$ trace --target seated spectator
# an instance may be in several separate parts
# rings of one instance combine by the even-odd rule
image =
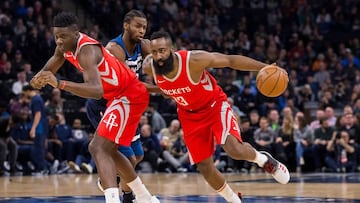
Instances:
[[[142,161],[139,163],[139,167],[143,169],[140,170],[144,171],[144,168],[142,168],[142,163],[145,162],[150,162],[151,172],[154,172],[158,170],[158,159],[161,152],[161,147],[158,139],[152,132],[151,127],[149,124],[145,124],[141,126],[141,140],[143,144],[144,153],[144,157]]]
[[[227,165],[226,161],[221,158],[222,149],[221,145],[216,145],[215,151],[213,156],[214,164],[217,169],[222,172],[224,172]]]
[[[256,91],[255,93],[251,92],[251,85],[249,84],[243,86],[243,90],[240,95],[236,97],[235,101],[235,105],[238,106],[241,111],[248,115],[252,110],[256,108]],[[248,77],[244,77],[244,79],[247,78],[250,78]],[[254,87],[255,89],[257,88],[255,87]],[[251,79],[247,79],[249,80]]]
[[[22,91],[23,87],[29,84],[26,80],[26,75],[24,71],[22,71],[17,73],[17,80],[13,83],[12,87],[12,91],[14,95],[20,95],[18,94],[22,93]]]
[[[294,125],[294,140],[296,144],[296,150],[297,172],[301,172],[302,168],[305,164],[304,153],[306,151],[310,151],[312,143],[313,143],[313,133],[306,121],[304,114],[301,112],[296,115],[295,120],[296,125]]]
[[[179,120],[175,119],[173,120],[172,120],[169,127],[165,128],[162,129],[158,135],[158,138],[163,149],[166,150],[170,151],[174,142],[179,138],[180,130],[180,124]]]
[[[92,174],[96,170],[96,166],[95,162],[91,156],[91,155],[88,149],[88,146],[93,136],[92,134],[86,142],[83,142],[83,144],[81,147],[80,152],[76,157],[75,161],[69,161],[69,165],[72,170],[77,173],[79,173],[83,172],[88,174]]]
[[[10,136],[10,132],[11,118],[1,118],[0,121],[0,176],[4,174],[6,170],[13,174],[16,172],[16,167],[15,167],[18,154],[17,145],[13,138]],[[9,165],[8,169],[4,168],[4,164],[6,160],[7,161]]]
[[[227,100],[231,107],[234,113],[237,118],[245,116],[245,113],[240,110],[238,106],[234,105],[234,101],[233,98],[230,97],[229,96]]]
[[[63,143],[62,142],[58,137],[56,130],[56,127],[59,121],[59,117],[55,114],[53,114],[48,117],[49,127],[49,133],[47,138],[46,151],[46,157],[47,161],[51,163],[52,165],[50,169],[50,173],[53,174],[58,172],[59,165],[61,160],[62,162]]]
[[[260,127],[259,122],[260,122],[260,118],[259,114],[257,110],[252,110],[250,113],[249,117],[250,121],[250,131],[255,132],[255,130],[256,130]]]
[[[80,152],[81,147],[85,144],[83,143],[88,141],[88,133],[84,130],[82,126],[82,121],[79,119],[77,118],[73,120],[72,130],[72,136],[65,140],[64,143],[65,148],[64,148],[66,160],[70,161],[74,161],[76,158],[76,157]]]
[[[19,112],[18,113],[18,117],[16,121],[14,120],[15,121],[11,129],[11,137],[15,140],[17,145],[18,145],[18,158],[17,160],[23,169],[24,174],[29,174],[35,170],[34,161],[33,157],[31,152],[34,147],[34,143],[33,139],[30,138],[29,134],[31,126],[31,123],[29,119],[29,110],[25,108]]]
[[[241,136],[244,142],[246,142],[253,146],[255,146],[254,134],[255,128],[251,128],[249,119],[245,117],[241,119],[240,127],[241,131]],[[242,161],[239,166],[240,170],[244,171],[245,170],[249,172],[255,172],[256,168],[256,164],[252,163],[254,162]]]
[[[21,70],[21,67],[25,62],[23,58],[23,56],[20,50],[16,50],[15,53],[15,54],[12,61],[10,62],[12,62],[12,66],[15,71],[18,72]]]
[[[326,148],[328,153],[327,154],[325,160],[326,164],[329,168],[331,172],[355,172],[356,170],[357,164],[356,149],[354,145],[354,143],[350,143],[350,137],[348,132],[346,131],[341,131],[337,132],[335,131],[332,136],[332,138],[328,141],[327,146]]]
[[[30,63],[24,63],[22,66],[22,71],[24,71],[26,75],[26,81],[28,81],[28,82],[32,79],[35,74],[32,70],[32,67]]]
[[[5,119],[10,118],[10,114],[8,110],[8,102],[4,100],[0,100],[0,119]]]
[[[166,128],[166,124],[165,120],[162,116],[157,110],[156,106],[154,103],[150,103],[147,109],[145,114],[149,119],[150,123],[149,124],[151,125],[153,134],[156,135],[160,132],[161,129]]]
[[[276,136],[274,131],[273,131],[269,125],[268,120],[267,118],[263,117],[261,117],[260,120],[260,128],[259,128],[254,132],[255,148],[260,151],[266,151],[270,153],[272,153],[273,152],[272,147],[272,143],[273,145]]]
[[[324,110],[320,109],[319,109],[317,110],[316,111],[316,119],[310,123],[310,128],[312,131],[316,131],[314,130],[320,127],[320,120],[325,117],[325,113]]]
[[[335,126],[337,119],[334,114],[334,109],[331,107],[329,106],[325,108],[325,116],[328,120],[329,124],[329,126],[334,127],[335,127]]]
[[[21,116],[21,112],[24,110],[30,111],[29,110],[28,104],[25,101],[25,95],[22,93],[18,95],[18,98],[16,98],[10,102],[9,107],[10,114],[11,114],[15,123]]]
[[[58,172],[59,174],[67,172],[67,171],[69,168],[68,161],[71,160],[72,154],[73,154],[72,151],[67,151],[69,148],[68,144],[67,146],[68,141],[72,138],[72,130],[71,126],[67,125],[63,114],[61,113],[57,113],[58,121],[57,125],[55,127],[56,134],[58,139],[62,142],[62,149],[61,160],[63,160],[60,164],[60,166]]]
[[[287,166],[290,171],[295,171],[296,165],[296,161],[295,163],[296,157],[295,147],[294,136],[294,126],[293,117],[291,116],[285,116],[283,119],[282,125],[280,129],[278,130],[277,135],[274,146],[275,156],[280,160]]]
[[[187,172],[189,167],[190,167],[189,155],[183,137],[184,136],[182,130],[179,130],[178,138],[172,143],[171,142],[171,146],[170,150],[163,149],[162,156],[171,168],[170,170],[174,170],[178,172]]]
[[[268,118],[270,127],[271,127],[274,132],[277,132],[280,127],[281,127],[280,120],[280,116],[278,110],[274,109],[271,109],[268,114]]]
[[[315,170],[316,172],[320,172],[321,171],[324,164],[326,153],[327,155],[326,147],[329,141],[332,137],[334,130],[333,128],[329,126],[327,118],[321,118],[319,122],[320,123],[320,127],[314,130],[314,142],[312,147],[313,155]]]
[[[60,89],[56,88],[53,88],[50,98],[46,101],[45,105],[48,113],[49,114],[63,113],[63,106],[65,99],[62,98]]]
[[[347,131],[350,137],[350,142],[360,144],[360,126],[356,123],[356,119],[354,115],[349,113],[343,115],[343,121],[342,126],[338,130]]]
[[[2,72],[0,72],[0,81],[15,81],[16,79],[16,72],[12,69],[11,62],[7,61],[5,64]]]

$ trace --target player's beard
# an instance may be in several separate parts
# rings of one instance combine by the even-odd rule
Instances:
[[[158,62],[153,61],[153,63],[155,70],[156,74],[163,75],[165,75],[173,71],[174,67],[174,63],[173,54],[170,54],[168,58],[162,60],[156,61]],[[162,62],[163,64],[164,65],[159,65],[159,62]]]

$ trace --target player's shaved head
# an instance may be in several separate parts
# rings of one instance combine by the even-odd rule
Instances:
[[[68,27],[76,29],[78,29],[77,23],[78,25],[78,20],[76,16],[74,14],[67,12],[61,12],[54,17],[53,22],[53,26],[56,27]]]

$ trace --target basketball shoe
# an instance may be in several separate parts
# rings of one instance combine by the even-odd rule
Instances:
[[[135,198],[132,192],[133,191],[128,192],[122,191],[123,203],[134,203]]]
[[[288,170],[286,166],[275,159],[267,152],[263,151],[260,151],[260,154],[261,153],[268,157],[268,159],[265,163],[263,167],[264,170],[272,175],[274,179],[278,182],[282,184],[286,184],[288,183],[290,179],[290,175]]]

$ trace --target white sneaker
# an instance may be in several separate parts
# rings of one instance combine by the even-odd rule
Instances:
[[[93,168],[90,164],[82,163],[81,166],[81,170],[86,173],[88,174],[92,174],[93,172]]]
[[[288,183],[290,179],[290,175],[288,170],[286,166],[275,159],[267,152],[263,151],[259,152],[267,156],[268,158],[263,167],[264,170],[272,175],[276,181],[282,184],[286,184]]]
[[[57,173],[58,169],[58,168],[60,164],[58,160],[55,160],[50,169],[50,173],[53,174]]]
[[[81,169],[80,168],[75,162],[71,161],[68,162],[70,168],[75,172],[77,173],[81,173]]]

